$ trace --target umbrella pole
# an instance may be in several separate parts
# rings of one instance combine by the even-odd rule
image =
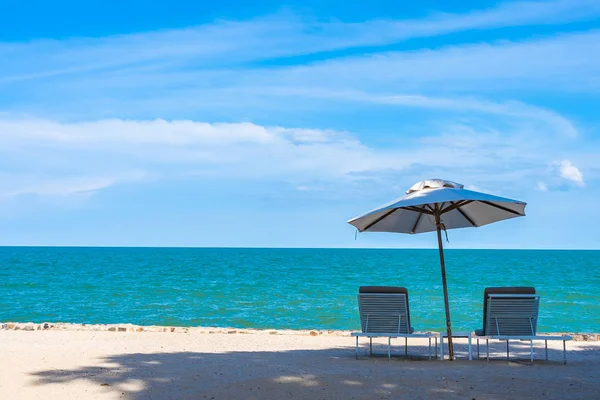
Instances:
[[[453,346],[450,314],[448,294],[446,276],[444,256],[443,245],[441,231],[441,220],[440,216],[439,212],[435,212],[435,218],[438,242],[443,288],[446,319],[447,335],[448,341],[449,359],[452,360],[454,359],[453,352]]]

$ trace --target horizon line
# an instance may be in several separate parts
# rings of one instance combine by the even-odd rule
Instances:
[[[330,247],[272,246],[174,246],[154,246],[132,245],[0,245],[0,249],[3,248],[102,248],[125,249],[245,249],[286,250],[362,250],[438,250],[438,247],[350,247],[336,246]],[[600,251],[600,248],[494,248],[474,247],[476,248],[462,247],[457,247],[453,248],[444,248],[444,251],[461,250],[498,250],[521,251]]]

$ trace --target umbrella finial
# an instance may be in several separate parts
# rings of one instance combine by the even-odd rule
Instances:
[[[424,180],[419,182],[415,184],[410,188],[406,192],[406,194],[410,194],[419,191],[428,189],[449,188],[463,189],[465,185],[451,181],[440,179],[430,179],[428,180]]]

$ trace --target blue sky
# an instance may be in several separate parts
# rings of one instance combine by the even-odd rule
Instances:
[[[360,234],[356,241],[348,219],[399,196],[417,180],[443,178],[463,183],[466,187],[527,201],[527,217],[480,228],[450,231],[450,248],[600,248],[598,202],[600,198],[600,2],[593,0],[506,2],[477,1],[371,2],[212,2],[22,1],[0,0],[0,245],[249,246],[296,247],[435,247],[435,235]]]

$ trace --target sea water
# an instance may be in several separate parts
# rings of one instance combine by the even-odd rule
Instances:
[[[438,250],[378,249],[252,249],[230,248],[102,248],[2,247],[0,251],[0,321],[28,322],[129,323],[144,325],[199,326],[290,329],[358,329],[357,293],[360,285],[406,286],[409,290],[412,324],[416,330],[442,330],[446,325]],[[446,250],[446,262],[453,329],[468,330],[481,328],[483,289],[490,286],[534,286],[541,297],[538,331],[600,332],[600,251],[494,250]]]

